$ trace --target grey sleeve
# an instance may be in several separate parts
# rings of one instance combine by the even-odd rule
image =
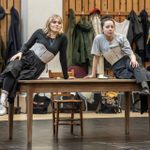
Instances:
[[[124,53],[128,55],[130,57],[133,53],[132,49],[129,42],[125,36],[122,36],[120,39],[120,43],[122,51],[124,51]]]
[[[100,56],[101,55],[100,44],[100,39],[96,36],[94,39],[92,47],[91,54]]]

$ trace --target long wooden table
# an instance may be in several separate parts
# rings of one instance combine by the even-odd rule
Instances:
[[[46,92],[44,93],[51,92],[94,92],[109,91],[124,92],[125,94],[125,134],[129,134],[129,126],[130,106],[130,100],[131,92],[140,90],[140,88],[133,79],[66,79],[68,80],[62,79],[43,79],[41,80],[21,80],[19,81],[20,85],[20,92],[27,92],[27,141],[28,145],[32,145],[32,132],[33,112],[33,93],[42,92],[40,93]],[[10,105],[9,118],[9,138],[11,139],[13,135],[12,131],[13,127],[13,105]],[[149,114],[149,125],[150,123],[150,112]],[[150,109],[150,102],[148,101],[149,102],[148,106]]]

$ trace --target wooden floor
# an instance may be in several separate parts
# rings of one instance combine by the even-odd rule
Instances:
[[[71,135],[70,130],[68,126],[61,126],[59,129],[59,135],[58,139],[54,138],[52,132],[52,123],[51,114],[41,115],[34,115],[33,128],[33,139],[32,150],[150,150],[150,137],[149,126],[148,122],[147,113],[142,115],[139,113],[131,113],[130,130],[130,135],[126,136],[124,132],[124,112],[117,114],[97,114],[93,112],[84,113],[84,136],[80,138],[80,131],[78,127],[75,127],[75,134]],[[14,138],[10,141],[8,138],[8,124],[7,120],[8,116],[6,115],[0,117],[0,150],[27,150],[26,125],[26,114],[22,114],[20,115],[15,115],[14,128]]]
[[[87,111],[89,112],[85,112],[84,111],[83,116],[85,119],[100,118],[124,118],[124,111],[122,111],[122,113],[111,114],[97,113],[96,113],[92,111]],[[34,120],[51,120],[52,118],[52,114],[50,113],[48,114],[34,114],[33,117]],[[27,115],[22,113],[23,114],[15,114],[14,116],[14,120],[18,121],[25,120],[27,119]],[[130,112],[130,116],[133,117],[148,117],[148,113],[145,113],[141,115],[139,112]],[[3,115],[5,116],[0,116],[0,121],[7,121],[8,119],[8,115]],[[68,115],[64,113],[64,114],[61,115],[66,116]],[[78,117],[78,115],[75,115],[75,117]]]

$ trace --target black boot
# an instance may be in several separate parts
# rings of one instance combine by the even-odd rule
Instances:
[[[142,81],[141,84],[142,89],[141,94],[150,94],[149,87],[146,81]]]

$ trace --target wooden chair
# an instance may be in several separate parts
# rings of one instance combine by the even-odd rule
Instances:
[[[83,136],[83,115],[82,111],[83,105],[81,100],[78,100],[73,97],[75,96],[70,93],[66,92],[51,92],[52,105],[53,123],[53,132],[54,136],[58,137],[58,129],[59,125],[70,125],[71,129],[71,133],[73,134],[73,126],[76,125],[80,126],[81,132],[81,136]],[[49,78],[59,79],[63,77],[63,74],[60,72],[55,72],[49,71]],[[71,114],[72,115],[68,118],[64,117],[62,118],[60,115],[61,112],[66,112]],[[75,72],[71,71],[69,72],[68,73],[69,77],[73,78],[74,77],[74,73]],[[75,119],[74,117],[74,113],[75,113],[78,112],[80,116],[79,119]],[[62,103],[63,105],[68,104],[70,104],[71,107],[67,108],[63,108],[61,107]],[[64,97],[68,99],[57,99],[61,97]],[[75,105],[78,106],[80,107],[75,107]]]

